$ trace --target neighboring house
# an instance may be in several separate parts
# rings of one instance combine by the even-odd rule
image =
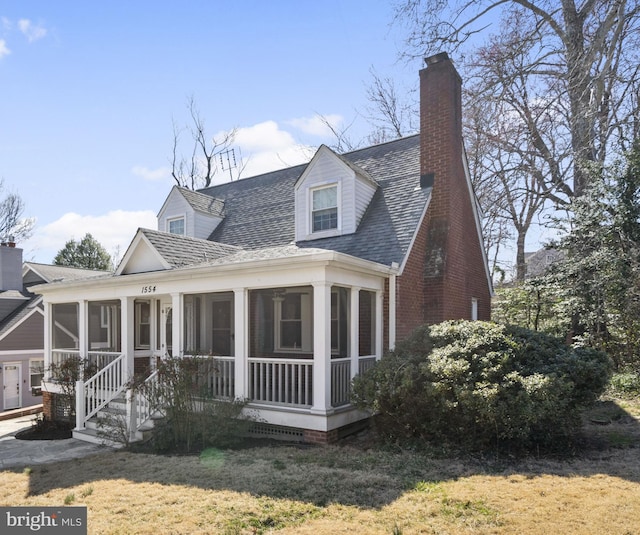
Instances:
[[[553,264],[564,258],[565,254],[563,251],[553,248],[543,248],[533,252],[525,253],[525,263],[526,267],[525,278],[529,279],[545,275]]]
[[[92,271],[33,263],[23,263],[23,251],[12,242],[5,242],[0,245],[0,368],[3,394],[0,399],[0,411],[30,407],[42,403],[41,382],[44,372],[44,314],[41,296],[30,293],[31,285],[63,280],[69,281],[97,273]]]
[[[134,371],[151,374],[147,380],[154,381],[156,361],[166,356],[197,355],[217,362],[216,372],[201,379],[214,397],[246,399],[259,420],[256,431],[314,442],[334,441],[367,417],[349,404],[349,382],[419,325],[451,319],[489,319],[492,289],[481,233],[480,217],[464,154],[461,124],[461,80],[446,53],[429,58],[421,73],[421,134],[339,155],[322,145],[309,163],[196,191],[173,187],[158,215],[158,230],[139,229],[113,276],[87,281],[49,283],[36,289],[44,297],[47,332],[45,340],[47,365],[78,354],[98,364],[102,371],[79,385],[75,436],[93,441],[94,416],[123,392]],[[132,433],[149,417],[141,400],[132,398],[127,412]],[[56,412],[60,402],[54,382],[46,382],[45,411]]]

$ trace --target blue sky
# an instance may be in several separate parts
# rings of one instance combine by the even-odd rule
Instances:
[[[341,128],[355,121],[348,134],[355,140],[365,137],[371,127],[358,113],[364,111],[371,66],[381,74],[396,79],[400,88],[417,87],[420,64],[397,63],[403,36],[401,27],[391,26],[394,11],[390,2],[371,0],[276,1],[92,2],[7,0],[0,5],[0,174],[6,190],[18,193],[26,203],[25,215],[38,219],[33,238],[20,244],[27,260],[49,263],[66,241],[91,232],[112,254],[119,245],[122,256],[138,226],[155,228],[155,217],[174,182],[169,173],[174,121],[181,126],[188,123],[187,99],[193,95],[210,135],[238,128],[235,147],[248,162],[243,177],[307,161],[310,147],[335,141],[316,119],[319,113]]]

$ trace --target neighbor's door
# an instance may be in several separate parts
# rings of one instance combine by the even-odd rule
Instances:
[[[12,409],[21,407],[21,364],[17,362],[15,363],[5,363],[3,368],[4,410]]]

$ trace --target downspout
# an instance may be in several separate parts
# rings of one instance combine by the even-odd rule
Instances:
[[[396,338],[396,279],[397,275],[394,273],[389,276],[389,334],[389,349],[392,350],[395,348]],[[399,266],[395,261],[391,265],[392,268],[397,271]]]

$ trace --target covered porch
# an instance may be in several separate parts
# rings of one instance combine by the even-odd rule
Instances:
[[[45,293],[45,369],[71,358],[86,360],[91,376],[78,380],[76,402],[76,430],[83,430],[90,419],[115,396],[122,395],[134,374],[152,379],[158,363],[162,358],[191,356],[203,360],[201,381],[209,398],[242,399],[264,424],[309,430],[326,433],[362,419],[364,415],[349,404],[350,379],[371,366],[383,354],[385,314],[388,304],[385,285],[390,275],[376,265],[353,259],[360,269],[347,271],[339,262],[309,263],[304,270],[295,262],[247,279],[238,270],[223,277],[213,275],[211,270],[187,270],[191,276],[168,280],[167,273],[136,274],[106,279],[104,287],[74,293],[84,298],[68,300],[68,292]],[[132,429],[140,426],[148,416],[143,400],[132,399],[128,405],[128,419]]]

